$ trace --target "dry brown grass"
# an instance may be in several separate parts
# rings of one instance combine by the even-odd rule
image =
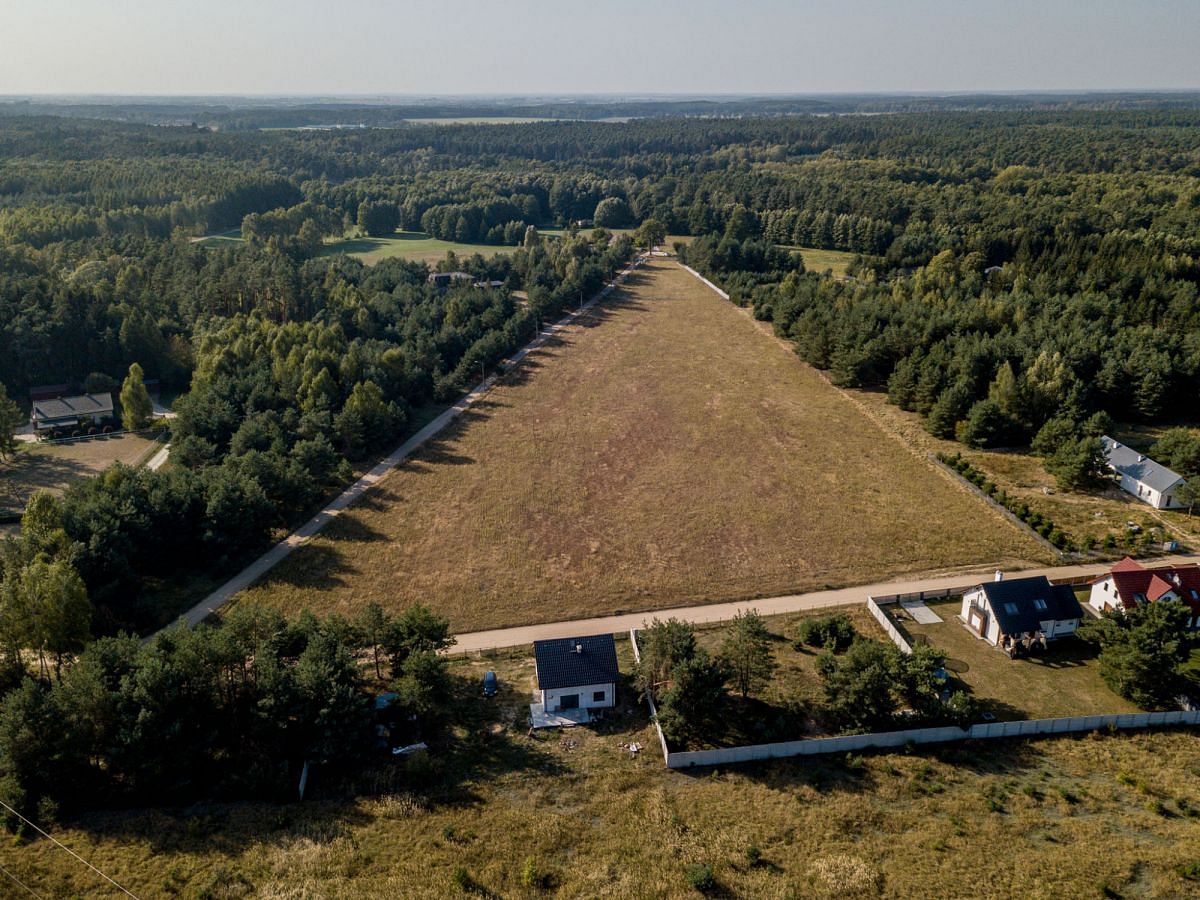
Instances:
[[[1009,566],[1045,556],[1028,538],[885,433],[738,309],[721,300],[670,261],[656,261],[583,326],[571,328],[347,514],[242,597],[286,609],[353,612],[372,599],[394,609],[419,599],[449,617],[456,631],[513,625],[866,582],[987,562]]]
[[[68,444],[19,444],[17,453],[8,463],[0,463],[0,508],[22,509],[29,496],[39,489],[60,493],[72,483],[96,474],[117,461],[132,465],[142,462],[157,444],[133,433]]]
[[[519,771],[469,785],[453,796],[431,800],[406,791],[352,802],[293,805],[212,805],[185,810],[109,814],[55,829],[56,836],[142,897],[437,898],[464,896],[454,888],[453,870],[461,865],[489,896],[630,897],[693,898],[684,873],[688,863],[708,863],[729,898],[845,897],[976,898],[1101,896],[1105,886],[1120,896],[1163,898],[1195,896],[1195,886],[1175,870],[1200,858],[1191,811],[1200,803],[1200,770],[1195,763],[1195,735],[1180,732],[1048,739],[1035,742],[976,742],[913,756],[895,753],[836,760],[787,761],[714,773],[672,773],[649,753],[630,760],[615,744],[645,731],[613,736],[575,728],[576,747],[512,735],[558,769],[554,773]],[[43,896],[120,897],[62,851],[39,841],[0,846],[0,864]],[[544,893],[521,885],[522,866],[531,856],[549,881]],[[761,849],[762,862],[752,867],[745,855],[751,845]]]
[[[933,437],[922,428],[919,416],[888,404],[884,393],[852,391],[852,395],[861,401],[884,427],[920,450],[960,453],[1008,494],[1024,502],[1033,510],[1048,517],[1078,543],[1088,536],[1100,542],[1108,533],[1120,538],[1127,522],[1135,522],[1144,530],[1164,525],[1171,537],[1180,539],[1190,546],[1200,546],[1200,516],[1189,517],[1185,511],[1156,511],[1114,485],[1098,490],[1079,492],[1057,491],[1054,477],[1046,472],[1041,459],[1026,450],[1010,451],[972,450],[959,443]],[[1114,436],[1130,444],[1145,449],[1165,430],[1165,426],[1131,426],[1119,428]]]

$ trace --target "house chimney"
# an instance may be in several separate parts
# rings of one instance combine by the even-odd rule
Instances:
[[[998,569],[995,571],[994,578],[994,582],[1002,582],[1004,575],[1002,571]]]
[[[1140,462],[1145,461],[1146,457],[1143,455],[1139,454],[1136,461]]]
[[[583,645],[580,643],[576,643],[574,649],[575,654],[583,654]]]

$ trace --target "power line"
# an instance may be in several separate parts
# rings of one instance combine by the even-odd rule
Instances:
[[[2,865],[0,865],[0,871],[9,878],[27,891],[31,895],[40,899],[41,895],[28,885],[23,882],[15,875]]]
[[[127,895],[134,898],[134,900],[140,900],[135,895],[112,878],[86,860],[31,821],[22,815],[6,803],[0,800],[0,805],[54,844],[64,850],[73,857]]]

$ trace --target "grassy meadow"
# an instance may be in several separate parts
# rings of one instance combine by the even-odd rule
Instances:
[[[498,670],[503,691],[494,706],[463,698],[478,714],[458,737],[460,747],[430,757],[436,787],[416,787],[416,775],[379,779],[366,786],[377,793],[354,800],[316,796],[302,804],[214,803],[179,809],[118,811],[60,822],[52,831],[59,840],[141,897],[238,898],[656,897],[671,900],[701,896],[689,883],[689,866],[708,866],[716,883],[712,895],[734,898],[837,898],[1178,897],[1194,895],[1200,780],[1193,735],[1182,732],[1078,736],[1022,742],[976,742],[926,750],[775,762],[727,770],[672,772],[664,769],[653,732],[628,693],[623,708],[598,725],[529,737],[519,716],[531,667],[526,650],[486,659],[457,660],[453,668],[473,688],[486,668]],[[50,842],[11,840],[0,846],[0,865],[41,897],[124,897]],[[633,740],[646,747],[634,757],[620,746]]]
[[[857,254],[849,252],[794,246],[784,246],[783,249],[798,251],[801,255],[807,271],[821,273],[829,270],[833,277],[841,279],[846,277],[847,269],[850,263]]]
[[[286,610],[352,613],[373,599],[394,610],[418,600],[431,605],[461,631],[870,582],[888,577],[1044,560],[1043,550],[881,429],[739,309],[719,298],[671,261],[654,260],[606,303],[530,357],[526,364],[359,503],[242,597]]]

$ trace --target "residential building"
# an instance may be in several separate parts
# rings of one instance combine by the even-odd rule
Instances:
[[[960,618],[969,630],[992,645],[1010,652],[1020,642],[1046,642],[1076,633],[1083,612],[1071,587],[1064,585],[1052,585],[1045,576],[1006,580],[998,571],[995,581],[983,583],[964,592]]]
[[[584,637],[538,641],[534,645],[537,681],[543,709],[546,713],[557,713],[564,710],[607,708],[615,706],[619,673],[614,640],[611,633]]]
[[[74,427],[90,419],[93,424],[101,424],[104,420],[113,416],[114,408],[111,393],[101,393],[59,397],[51,399],[33,401],[30,422],[36,431],[40,431],[53,428]]]
[[[1130,609],[1150,603],[1172,601],[1182,601],[1189,607],[1191,628],[1200,627],[1200,564],[1147,568],[1127,557],[1113,567],[1109,573],[1092,583],[1088,604],[1099,613],[1117,609]]]
[[[1176,491],[1186,482],[1182,476],[1108,436],[1103,436],[1101,440],[1109,467],[1113,470],[1122,489],[1157,509],[1181,508],[1185,505],[1178,500]]]

